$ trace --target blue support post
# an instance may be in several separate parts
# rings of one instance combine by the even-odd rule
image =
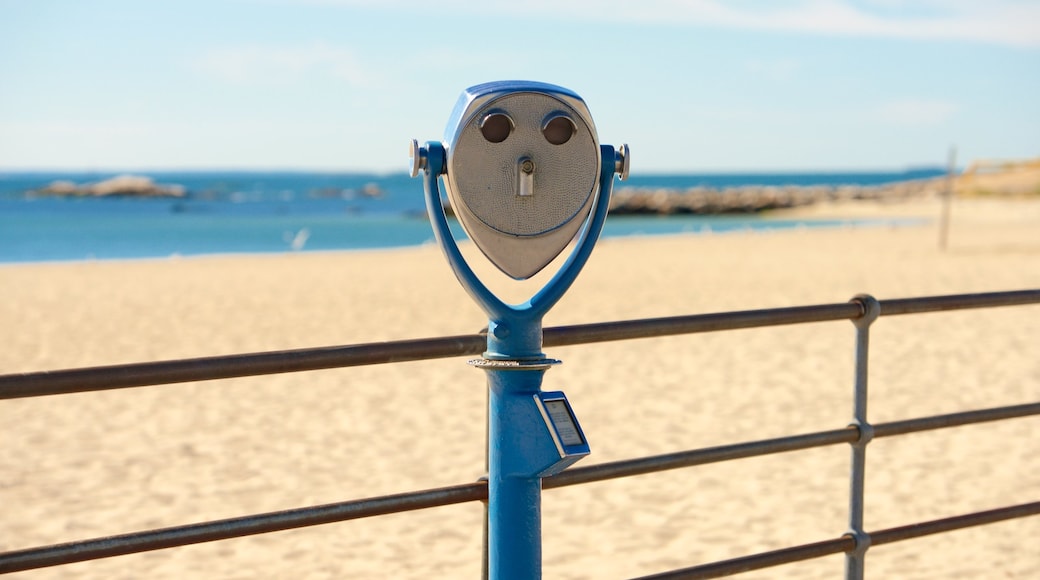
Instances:
[[[566,262],[548,283],[525,303],[514,305],[506,304],[492,294],[465,262],[449,229],[437,179],[444,172],[445,152],[441,143],[429,142],[416,154],[421,156],[427,207],[435,236],[457,278],[489,317],[487,350],[482,358],[470,363],[486,371],[489,391],[488,406],[488,577],[493,580],[536,579],[541,577],[541,477],[561,470],[588,452],[581,434],[584,453],[564,457],[557,436],[551,434],[538,399],[545,370],[561,361],[549,359],[542,353],[542,317],[562,297],[586,262],[605,222],[616,168],[624,162],[611,146],[600,145],[601,169],[595,206],[578,237],[578,242]]]
[[[526,370],[487,369],[489,394],[489,507],[488,511],[489,551],[489,577],[493,579],[512,578],[538,578],[541,574],[541,502],[541,478],[529,473],[530,455],[537,455],[537,449],[530,449],[532,443],[543,439],[538,431],[544,429],[541,418],[530,413],[532,397],[539,392],[546,367]]]

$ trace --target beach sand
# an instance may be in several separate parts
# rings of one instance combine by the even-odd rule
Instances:
[[[485,378],[461,358],[6,401],[0,401],[0,551],[474,481],[483,473]],[[454,279],[436,247],[398,250],[0,266],[1,373],[474,333],[487,321]],[[839,302],[865,291],[882,300],[917,296],[1040,288],[1040,201],[981,199],[955,201],[947,251],[938,250],[937,199],[884,204],[866,202],[811,206],[796,214],[812,217],[924,217],[916,224],[602,240],[578,281],[545,320],[545,326]],[[851,421],[854,326],[842,321],[546,349],[565,363],[547,373],[544,388],[566,391],[593,449],[580,465],[842,427]],[[546,491],[543,495],[544,576],[549,579],[626,578],[840,536],[847,528],[849,448],[842,445]],[[471,503],[24,572],[10,578],[479,578],[481,504]],[[1040,305],[882,318],[872,327],[869,417],[874,422],[1040,401]],[[877,440],[868,447],[866,529],[871,530],[1040,500],[1040,418],[1027,418]],[[1040,518],[1032,517],[872,548],[866,557],[870,578],[1035,578],[1040,566]],[[738,575],[742,578],[841,578],[843,555]]]

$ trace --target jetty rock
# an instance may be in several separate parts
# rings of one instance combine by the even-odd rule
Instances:
[[[617,215],[670,215],[683,214],[706,215],[754,213],[771,210],[800,207],[828,201],[865,200],[888,202],[930,195],[941,190],[944,183],[942,179],[924,179],[876,185],[865,185],[761,186],[755,185],[728,187],[719,189],[700,186],[688,188],[642,188],[624,187],[617,189],[611,199],[610,213]]]
[[[30,192],[37,195],[52,196],[97,197],[124,196],[147,197],[185,197],[186,189],[180,185],[166,185],[156,184],[150,177],[130,175],[120,175],[100,182],[78,185],[70,181],[57,181],[53,182],[43,189]]]

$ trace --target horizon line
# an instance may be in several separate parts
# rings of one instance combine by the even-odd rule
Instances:
[[[181,173],[209,174],[220,173],[296,173],[387,176],[408,174],[408,170],[287,167],[195,167],[190,166],[176,167],[102,167],[86,168],[64,167],[21,167],[13,168],[0,166],[0,176],[22,174],[116,174]],[[948,168],[938,163],[930,164],[909,164],[897,167],[891,166],[872,166],[829,168],[738,168],[658,169],[648,170],[631,174],[635,176],[758,174],[835,174],[858,173],[892,173],[940,170],[944,171]],[[956,164],[955,169],[961,170],[965,164]]]

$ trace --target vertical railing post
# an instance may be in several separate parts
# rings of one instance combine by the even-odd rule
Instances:
[[[864,580],[865,554],[870,545],[870,536],[864,531],[864,512],[866,457],[866,447],[873,437],[873,428],[867,420],[869,337],[870,327],[880,314],[880,303],[872,296],[861,294],[852,299],[861,305],[863,311],[861,316],[853,320],[856,330],[853,420],[851,426],[858,428],[859,438],[851,443],[850,493],[849,506],[849,528],[848,533],[855,541],[855,549],[846,554],[846,580]]]
[[[939,237],[939,249],[944,252],[947,248],[950,216],[950,210],[954,193],[954,183],[956,172],[956,147],[951,146],[948,157],[947,174],[941,195],[941,210],[939,228],[940,232]]]

